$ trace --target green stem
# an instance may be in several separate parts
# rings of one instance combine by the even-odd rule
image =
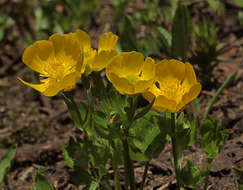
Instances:
[[[130,183],[130,190],[134,190],[136,189],[134,177],[134,170],[132,161],[130,159],[129,150],[128,141],[127,143],[127,139],[126,136],[123,140],[122,138],[123,150],[124,161],[125,171],[125,184],[126,190],[128,190],[128,185],[129,187],[128,183],[129,185]]]
[[[129,101],[130,105],[129,109],[127,113],[127,121],[125,124],[125,129],[123,133],[123,136],[121,136],[121,140],[123,145],[123,155],[124,159],[125,175],[125,189],[128,190],[130,185],[130,190],[134,190],[136,189],[134,173],[134,168],[132,160],[130,158],[129,151],[129,147],[127,139],[129,135],[129,130],[132,124],[134,119],[134,115],[136,110],[137,99],[133,97],[127,100]]]
[[[223,90],[231,81],[235,76],[236,74],[236,72],[234,72],[232,73],[228,76],[224,82],[216,92],[209,102],[206,108],[206,110],[204,114],[203,118],[206,119],[214,103],[220,94]]]
[[[119,178],[119,171],[117,165],[116,160],[113,160],[112,163],[113,168],[114,172],[114,176],[115,186],[115,190],[121,190],[121,186]]]
[[[171,135],[172,141],[172,149],[174,161],[174,167],[176,176],[177,184],[177,189],[179,190],[181,187],[182,186],[180,178],[180,171],[181,167],[179,161],[179,157],[180,157],[178,149],[177,139],[176,139],[175,122],[175,114],[173,113],[171,113],[171,123],[172,137]]]
[[[144,190],[143,189],[145,183],[146,177],[147,179],[147,174],[149,165],[149,161],[145,163],[145,169],[144,170],[142,182],[140,186],[140,190]]]

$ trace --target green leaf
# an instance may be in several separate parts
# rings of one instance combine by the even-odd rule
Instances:
[[[156,136],[148,147],[145,152],[145,154],[149,159],[150,160],[154,158],[158,158],[156,157],[161,153],[164,148],[166,139],[166,134],[167,134],[164,130],[163,132],[161,131],[159,135]]]
[[[243,1],[241,0],[233,0],[231,1],[239,6],[243,7]]]
[[[73,170],[70,174],[70,179],[72,183],[72,184],[77,185],[75,186],[85,185],[89,186],[92,181],[92,177],[91,176],[87,171],[82,168],[78,166],[74,166],[74,172]]]
[[[183,182],[187,187],[194,189],[196,189],[206,174],[206,171],[203,170],[199,168],[195,168],[194,165],[191,160],[187,160],[187,163],[185,167],[181,170],[180,175]]]
[[[95,135],[94,126],[94,104],[93,99],[94,101],[93,97],[94,98],[92,93],[90,89],[88,91],[87,89],[88,104],[88,108],[86,114],[84,121],[83,119],[82,127],[89,136]]]
[[[160,133],[160,129],[159,126],[153,123],[153,118],[151,118],[155,115],[157,115],[157,113],[153,111],[149,111],[144,117],[135,121],[132,125],[129,132],[130,132],[130,136],[134,137],[132,139],[133,144],[142,151],[145,151],[151,143],[156,136]]]
[[[207,154],[209,159],[213,159],[219,154],[227,139],[229,135],[229,131],[220,129],[222,128],[220,124],[217,120],[207,119],[200,127],[200,131],[201,139],[200,144],[201,142],[201,146],[206,154]]]
[[[239,21],[241,26],[243,26],[243,11],[238,11],[238,19]]]
[[[197,98],[196,97],[193,101],[194,106],[197,113],[198,114],[202,113],[201,112],[201,106]]]
[[[78,107],[74,100],[73,99],[72,95],[68,92],[64,92],[63,94],[64,100],[68,108],[70,114],[76,127],[81,130],[83,130],[82,123],[83,123],[82,119],[84,116],[82,117]]]
[[[111,85],[109,88],[108,86],[104,94],[100,99],[99,102],[106,116],[111,117],[115,116],[113,115],[118,115],[123,122],[127,122],[126,113],[124,109],[128,104],[127,105],[126,97],[117,93]]]
[[[142,162],[151,160],[149,159],[151,158],[148,158],[145,154],[141,152],[137,149],[133,149],[129,148],[129,153],[131,160]]]
[[[89,160],[92,164],[95,167],[100,168],[104,168],[108,161],[111,157],[111,147],[108,140],[102,139],[98,137],[94,139],[88,143],[89,153]]]
[[[45,174],[45,173],[44,169],[40,168],[39,168],[37,172],[37,175],[35,177],[35,190],[54,190],[54,189],[53,185],[49,182]]]
[[[163,150],[165,142],[165,138],[168,132],[167,129],[168,129],[168,125],[163,125],[167,122],[164,122],[165,118],[153,111],[151,110],[146,114],[145,113],[144,117],[139,119],[134,122],[130,129],[130,136],[132,136],[131,141],[132,151],[133,149],[134,154],[130,154],[132,155],[132,159],[139,161],[147,161],[158,156],[159,153]]]
[[[122,49],[122,50],[131,51],[137,50],[136,30],[137,26],[136,25],[133,21],[133,18],[131,16],[127,16],[120,20],[119,21],[118,27],[119,29],[119,35],[120,39],[119,41],[121,45]]]
[[[135,121],[136,119],[141,118],[150,111],[152,107],[155,100],[154,98],[153,101],[149,104],[140,110],[138,112],[135,116],[133,120]]]
[[[236,75],[236,72],[231,73],[229,76],[228,76],[224,82],[218,89],[214,95],[210,100],[207,106],[204,114],[204,118],[206,119],[208,115],[209,114],[212,107],[215,102],[223,90],[223,89],[227,87],[229,83],[233,80]]]
[[[4,37],[4,31],[3,27],[0,26],[0,41],[2,41]]]
[[[63,151],[65,161],[66,161],[68,166],[72,168],[75,166],[77,166],[81,168],[86,169],[88,168],[88,164],[89,160],[88,152],[87,148],[88,149],[82,141],[81,139],[78,139],[76,143],[72,136],[71,138],[70,136],[69,143],[64,149],[64,153]]]
[[[160,35],[162,43],[164,47],[169,52],[167,53],[171,54],[172,42],[172,37],[170,33],[165,29],[161,27],[158,27],[158,30],[161,36]]]
[[[220,14],[218,15],[224,16],[225,14],[225,7],[224,2],[223,2],[220,0],[207,0],[208,4],[216,11],[218,11],[216,12]]]
[[[13,148],[11,149],[5,154],[0,162],[0,184],[2,183],[7,173],[10,169],[11,168],[11,164],[14,158],[15,158],[16,152],[16,148]]]
[[[92,181],[90,185],[89,190],[95,190],[99,187],[99,183],[96,181]]]
[[[178,144],[181,150],[185,149],[186,147],[191,146],[195,143],[196,139],[196,122],[195,122],[192,114],[190,114],[184,115],[183,111],[178,118],[176,124],[176,133],[175,133]]]
[[[62,146],[62,152],[64,159],[65,160],[67,165],[69,166],[67,167],[73,168],[74,164],[73,160],[72,159],[69,155],[67,150],[63,144]]]
[[[94,128],[97,134],[98,135],[106,139],[108,139],[114,135],[111,134],[113,130],[112,129],[108,127],[109,123],[109,122],[106,116],[103,112],[99,111],[95,111],[94,116]]]
[[[186,56],[190,41],[192,30],[192,25],[189,11],[186,6],[181,3],[179,3],[179,5],[177,8],[176,13],[173,20],[172,31],[172,53],[174,58],[180,59],[183,61],[187,60],[186,59]]]

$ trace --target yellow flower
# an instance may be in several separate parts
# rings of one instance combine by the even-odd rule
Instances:
[[[47,40],[41,40],[36,42],[25,50],[22,59],[24,63],[33,70],[40,73],[41,79],[41,84],[31,84],[26,82],[19,78],[20,81],[29,86],[33,88],[47,96],[53,96],[57,94],[60,90],[68,91],[75,87],[76,82],[80,79],[81,75],[81,71],[83,66],[83,60],[79,44],[73,39],[72,35],[67,34],[63,35],[59,34],[54,34]]]
[[[186,62],[185,64],[176,60],[173,59],[169,60],[163,60],[159,62],[156,66],[156,81],[154,85],[147,91],[143,95],[150,103],[155,97],[155,101],[153,105],[153,108],[158,111],[163,112],[167,109],[168,110],[175,113],[178,112],[184,108],[186,104],[190,102],[198,96],[201,90],[201,84],[197,81],[195,73],[193,68],[190,63]]]
[[[106,68],[106,76],[116,89],[118,91],[122,94],[126,94],[131,95],[145,92],[152,85],[154,81],[155,71],[155,64],[153,59],[149,57],[144,60],[144,56],[141,53],[133,51],[134,52],[128,52],[122,53],[118,55],[111,60],[109,64]]]
[[[84,64],[87,66],[81,71],[89,73],[93,71],[99,71],[105,68],[110,60],[113,56],[117,55],[116,49],[116,45],[118,38],[118,36],[110,32],[105,33],[100,37],[98,45],[98,51],[92,48],[91,45],[91,40],[88,34],[82,30],[78,29],[75,33],[72,33],[73,35],[77,40],[83,50],[84,54]]]

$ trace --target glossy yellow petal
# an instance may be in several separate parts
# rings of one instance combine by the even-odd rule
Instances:
[[[169,99],[166,97],[162,95],[161,95],[157,96],[157,97],[154,103],[154,106],[168,109],[169,111],[174,112],[176,111],[176,102],[173,100]]]
[[[147,80],[151,79],[155,77],[155,66],[156,68],[155,62],[152,58],[148,57],[149,58],[146,58],[142,67],[141,73],[142,71],[141,78],[141,79],[146,80]]]
[[[91,70],[98,71],[102,70],[103,69],[107,66],[109,62],[112,58],[113,57],[117,54],[116,51],[103,51],[101,52],[97,55],[94,57],[94,59],[89,65],[91,69]]]
[[[185,101],[182,101],[178,104],[177,104],[175,112],[178,112],[183,110],[186,105],[184,102]]]
[[[161,112],[165,112],[167,109],[158,105],[153,105],[153,107],[156,111]]]
[[[169,73],[168,69],[168,65],[169,61],[165,59],[156,64],[156,79],[159,81],[163,81],[167,79],[168,77],[168,73]]]
[[[152,86],[154,80],[152,79],[150,80],[138,80],[134,85],[136,94],[137,93],[142,93],[144,92]]]
[[[102,51],[109,51],[114,50],[116,49],[116,45],[118,38],[118,36],[110,32],[106,32],[108,33],[105,33],[100,37],[98,45],[98,53],[100,53]]]
[[[65,55],[71,56],[74,60],[77,60],[81,58],[81,50],[79,45],[78,42],[71,37],[71,34],[67,35],[69,34],[64,35],[58,34],[53,34],[49,39],[53,44],[53,45],[55,52],[55,56],[58,57],[59,60],[63,59]]]
[[[163,60],[159,62],[156,66],[156,76],[155,85],[154,85],[142,95],[149,101],[152,102],[152,97],[156,97],[153,107],[155,109],[158,111],[168,110],[175,113],[180,111],[190,102],[197,97],[201,90],[201,84],[197,82],[195,73],[192,66],[188,63],[185,64],[179,61],[171,59],[173,60]]]
[[[154,81],[155,70],[155,66],[154,61],[152,58],[147,58],[144,62],[144,58],[142,54],[138,52],[132,51],[134,52],[128,52],[122,53],[118,55],[111,59],[111,60],[106,68],[106,73],[107,77],[110,81],[121,93],[126,94],[130,94],[128,95],[142,93],[152,86]],[[115,80],[117,81],[125,79],[127,80],[122,81],[121,84],[119,82],[115,83],[111,76],[111,74],[115,75],[118,79]]]
[[[190,102],[194,99],[200,94],[201,90],[202,87],[200,83],[197,82],[197,83],[192,86],[189,91],[190,92],[185,93],[183,97],[183,100],[185,103],[186,104]]]
[[[49,40],[53,43],[53,45],[55,52],[55,56],[57,57],[61,55],[59,54],[63,54],[64,48],[63,39],[64,41],[64,36],[60,34],[52,34],[54,35],[50,36]]]
[[[193,68],[191,64],[187,62],[185,64],[185,77],[183,81],[182,86],[188,91],[192,85],[193,86],[196,82],[197,84],[196,76]]]
[[[42,40],[36,42],[32,45],[27,48],[24,52],[22,59],[24,63],[25,64],[33,70],[40,73],[44,74],[44,66],[46,62],[49,58],[54,56],[54,51],[52,43],[46,40]]]
[[[111,82],[117,91],[121,93],[122,94],[126,94],[130,95],[134,94],[134,87],[127,79],[123,78],[121,78],[112,73],[109,73],[109,75],[107,75],[107,77]]]
[[[32,84],[25,81],[18,77],[19,80],[24,84],[29,86],[42,93],[48,88],[48,84],[47,83],[39,84]]]
[[[124,60],[122,55],[120,55],[122,54],[118,55],[112,58],[108,64],[106,68],[106,74],[109,75],[111,73],[118,73],[116,74],[120,76],[118,77],[122,77],[126,76],[126,73],[123,66],[123,60]]]
[[[91,47],[91,40],[88,34],[82,30],[79,29],[73,34],[77,37],[78,41],[79,45],[80,43],[80,48],[81,46],[84,50],[84,52],[89,51]]]
[[[142,94],[145,99],[151,103],[152,102],[154,98],[156,98],[155,94],[153,93],[149,90],[146,91]]]
[[[168,69],[169,71],[173,76],[174,77],[181,81],[184,79],[185,75],[185,64],[182,62],[174,59],[170,59],[172,60],[169,60]]]
[[[63,91],[70,91],[76,84],[80,79],[81,77],[81,73],[79,72],[73,72],[75,73],[71,73],[63,78],[64,79],[59,82],[60,83],[60,87],[63,89],[65,90]]]
[[[139,75],[144,62],[144,57],[141,53],[133,51],[132,52],[128,52],[120,54],[123,58],[123,62],[122,67],[123,65],[123,72],[127,75],[125,76],[134,75]]]
[[[84,54],[82,53],[84,53],[82,49],[81,51],[81,55],[80,53],[79,59],[76,60],[77,64],[76,62],[76,71],[82,73],[84,72],[86,66],[84,60]]]
[[[88,52],[85,53],[84,51],[84,60],[82,68],[81,73],[84,73],[85,72],[89,74],[90,73],[94,70],[92,70],[92,66],[95,56],[97,55],[97,51],[91,48]]]
[[[50,84],[44,92],[43,93],[42,91],[43,95],[51,97],[51,96],[55,96],[58,92],[62,90],[63,89],[59,88],[61,87],[55,84],[51,85]]]

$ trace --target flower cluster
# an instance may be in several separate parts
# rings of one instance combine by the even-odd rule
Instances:
[[[144,56],[140,53],[134,51],[117,54],[116,45],[118,38],[116,35],[110,32],[104,34],[100,37],[97,50],[91,47],[91,40],[88,34],[82,30],[78,30],[74,33],[64,34],[54,34],[47,40],[37,41],[26,49],[23,55],[23,62],[34,71],[39,72],[42,79],[40,80],[41,84],[31,84],[20,79],[25,84],[39,91],[47,96],[55,96],[60,90],[68,91],[74,88],[76,83],[84,72],[89,74],[93,71],[100,71],[106,68],[106,75],[108,79],[119,93],[131,95],[142,94],[144,98],[151,102],[155,99],[153,106],[154,109],[161,112],[168,110],[172,112],[178,112],[183,109],[186,105],[198,96],[201,90],[201,85],[197,80],[193,67],[188,62],[184,63],[174,59],[168,60],[163,60],[156,64],[152,58],[148,57],[144,60]]]

